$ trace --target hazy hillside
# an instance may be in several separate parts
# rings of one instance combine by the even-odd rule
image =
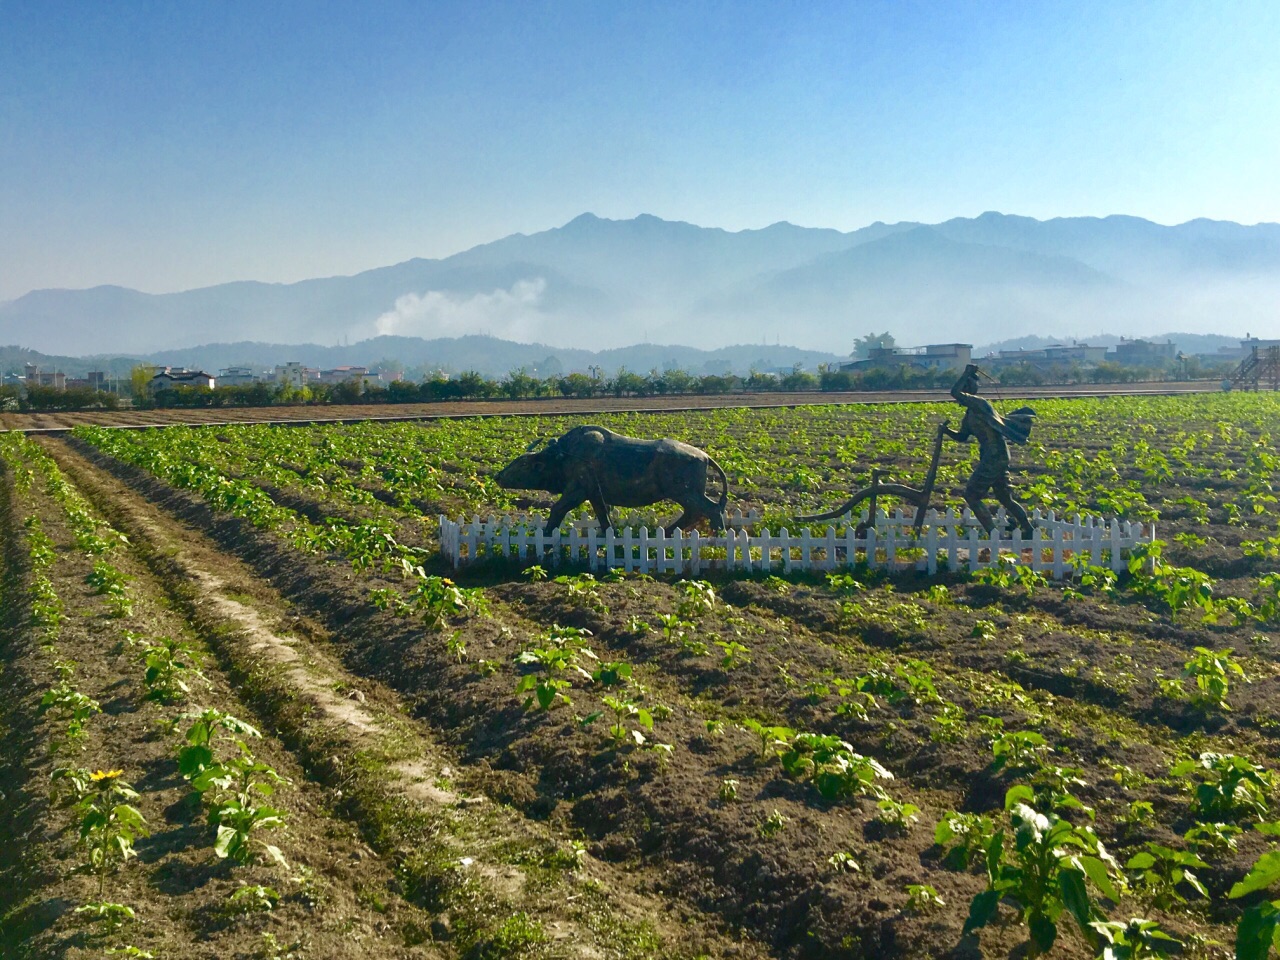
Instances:
[[[1176,328],[1190,333],[1237,332],[1280,337],[1280,224],[1245,225],[1199,220],[1170,228],[1132,217],[1034,219],[990,213],[935,225],[878,223],[850,233],[780,224],[736,233],[645,216],[615,222],[584,214],[560,228],[495,241],[441,260],[418,259],[357,274],[285,284],[242,282],[171,294],[151,295],[117,287],[36,291],[0,306],[0,339],[56,354],[149,353],[216,341],[335,344],[386,336],[434,339],[481,335],[560,348],[599,350],[658,340],[707,349],[729,343],[785,341],[807,349],[841,354],[866,330],[892,330],[901,344],[945,340],[984,342],[1027,335],[1080,338],[1103,328],[1138,336]]]

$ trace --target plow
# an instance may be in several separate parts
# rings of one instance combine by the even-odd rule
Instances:
[[[847,500],[837,508],[820,514],[799,516],[795,518],[797,522],[817,522],[835,519],[848,515],[864,502],[868,503],[869,520],[859,523],[855,534],[860,537],[865,535],[867,528],[873,527],[881,498],[896,498],[915,506],[916,510],[913,528],[917,533],[921,530],[934,493],[945,428],[945,424],[940,424],[935,435],[930,464],[923,486],[916,488],[886,479],[888,471],[878,468],[871,471],[871,484],[857,491]]]

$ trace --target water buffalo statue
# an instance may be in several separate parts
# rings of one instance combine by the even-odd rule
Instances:
[[[667,529],[667,533],[692,526],[701,518],[707,518],[713,530],[724,530],[728,490],[726,473],[705,451],[673,439],[649,440],[627,437],[600,426],[578,426],[536,450],[536,444],[497,473],[496,482],[505,489],[538,489],[561,495],[551,509],[546,529],[557,529],[569,511],[588,501],[604,529],[611,527],[610,507],[640,507],[666,500],[677,502],[684,511]],[[705,495],[708,466],[717,471],[722,489],[718,502]]]

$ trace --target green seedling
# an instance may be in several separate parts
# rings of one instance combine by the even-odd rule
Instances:
[[[1264,960],[1271,956],[1272,949],[1280,950],[1280,900],[1264,900],[1245,909],[1237,927],[1235,954],[1237,960]],[[1233,885],[1228,894],[1229,899],[1236,899],[1267,890],[1280,882],[1280,851],[1272,850],[1261,855],[1244,879]]]
[[[712,585],[704,581],[692,580],[684,584],[683,597],[677,605],[677,615],[684,619],[695,620],[700,617],[715,612],[717,597]]]
[[[727,778],[721,781],[718,793],[719,799],[724,802],[732,802],[738,800],[738,793],[739,781],[731,778]]]
[[[90,869],[98,876],[98,898],[103,896],[107,874],[116,866],[135,856],[134,841],[140,836],[149,836],[145,819],[130,802],[138,799],[138,794],[121,776],[122,770],[99,770],[90,774],[91,788],[76,805],[75,811],[79,818],[79,841],[88,849]]]
[[[251,861],[258,847],[277,863],[287,867],[287,862],[279,849],[256,836],[260,832],[277,829],[286,823],[285,811],[262,802],[261,798],[271,797],[277,786],[291,782],[265,763],[256,759],[243,742],[237,741],[240,752],[225,761],[208,766],[192,778],[192,787],[201,794],[208,809],[210,822],[216,829],[214,852],[220,858],[229,858],[242,865]]]
[[[758,831],[761,837],[765,839],[771,839],[783,831],[790,820],[779,811],[774,809],[759,826]]]
[[[201,658],[188,642],[161,636],[152,646],[142,650],[141,659],[145,666],[144,683],[147,689],[146,699],[164,703],[170,703],[183,699],[190,691],[189,681],[201,681],[208,687],[210,683],[200,669]]]
[[[75,913],[90,922],[103,924],[107,930],[113,931],[119,929],[125,922],[136,919],[136,914],[132,907],[119,903],[99,900],[87,903],[75,909]],[[142,954],[132,954],[137,956]]]
[[[1201,781],[1192,788],[1193,800],[1193,811],[1202,822],[1230,822],[1248,818],[1261,819],[1266,817],[1270,807],[1270,799],[1274,789],[1274,776],[1265,768],[1237,755],[1205,752],[1199,755],[1199,759],[1180,762],[1170,769],[1171,776]]]
[[[1008,847],[1004,830],[996,832],[987,847],[988,888],[973,899],[963,932],[970,933],[987,925],[994,917],[1002,899],[1015,905],[1030,931],[1030,956],[1046,953],[1057,939],[1059,922],[1064,912],[1071,914],[1090,943],[1097,939],[1090,923],[1106,919],[1089,891],[1090,884],[1107,899],[1118,902],[1121,895],[1115,879],[1119,869],[1094,833],[1088,827],[1077,827],[1053,814],[1043,814],[1022,803],[1013,802],[1010,811],[1013,845]]]
[[[828,863],[836,872],[861,872],[861,867],[857,862],[853,855],[847,852],[842,851],[834,854],[828,858]]]
[[[887,799],[879,781],[893,780],[893,775],[875,760],[854,752],[851,745],[835,736],[801,733],[795,735],[789,747],[780,757],[782,765],[787,774],[797,779],[808,776],[816,789],[826,799],[833,800],[865,794],[870,794],[880,799]]]
[[[516,696],[526,696],[524,706],[526,710],[533,706],[542,711],[548,711],[559,702],[569,705],[572,701],[566,692],[572,685],[567,676],[576,674],[587,680],[593,680],[592,674],[581,665],[580,658],[599,659],[585,645],[586,638],[592,635],[587,630],[557,626],[542,638],[543,645],[522,651],[514,660],[518,666],[533,667],[535,672],[528,673],[521,677],[515,689]]]
[[[1190,868],[1206,869],[1208,865],[1192,852],[1175,850],[1149,841],[1143,850],[1131,857],[1125,868],[1134,872],[1142,889],[1155,907],[1164,911],[1187,902],[1178,889],[1183,882],[1204,897],[1208,897],[1208,891]]]
[[[190,780],[215,763],[214,743],[216,735],[221,731],[224,735],[220,739],[240,749],[246,749],[242,738],[258,738],[262,735],[257,729],[233,716],[214,709],[206,709],[198,713],[185,714],[183,718],[193,720],[185,735],[184,742],[178,752],[178,764],[181,775]]]
[[[87,575],[86,581],[94,590],[95,594],[104,597],[114,617],[127,617],[132,615],[132,602],[128,595],[127,584],[131,578],[105,561],[96,562],[91,573]]]
[[[269,912],[274,909],[279,899],[279,892],[272,887],[260,885],[247,885],[239,888],[227,898],[227,911],[234,914],[243,914]]]
[[[918,914],[928,913],[945,906],[945,901],[934,887],[928,884],[908,884],[905,888],[907,898],[906,909],[910,912]]]
[[[780,747],[786,747],[791,739],[795,735],[795,731],[785,726],[772,726],[763,724],[753,719],[749,718],[741,722],[741,729],[754,734],[760,739],[760,750],[759,761],[764,763],[771,751],[775,751]]]
[[[1138,918],[1133,918],[1126,922],[1114,921],[1093,921],[1089,926],[1098,936],[1101,948],[1100,960],[1157,960],[1182,954],[1183,943],[1165,932],[1157,922]]]
[[[1189,828],[1184,835],[1184,840],[1198,851],[1208,851],[1215,854],[1222,854],[1234,851],[1237,846],[1237,838],[1243,831],[1235,824],[1199,822]]]
[[[73,688],[68,680],[64,679],[43,694],[37,709],[38,714],[43,715],[51,712],[66,720],[65,738],[60,742],[55,742],[56,746],[82,743],[85,737],[85,725],[91,716],[101,712],[98,702]]]
[[[591,674],[591,679],[602,686],[609,687],[621,687],[631,680],[633,672],[632,664],[623,661],[601,662]]]
[[[1203,647],[1195,647],[1194,656],[1185,663],[1181,676],[1183,680],[1190,680],[1194,682],[1195,691],[1192,695],[1192,703],[1202,709],[1230,710],[1227,700],[1230,686],[1229,679],[1232,675],[1239,677],[1242,682],[1248,682],[1243,667],[1235,659],[1230,649],[1215,652]]]
[[[966,870],[973,864],[981,862],[986,855],[986,850],[995,832],[995,826],[990,817],[972,813],[963,813],[952,811],[944,815],[935,829],[934,843],[946,849],[942,859],[943,864],[953,870]]]
[[[891,829],[905,834],[918,820],[920,811],[919,807],[911,803],[900,802],[890,797],[885,796],[877,801],[877,809],[876,820]]]
[[[1036,732],[1023,730],[1000,733],[990,742],[993,756],[992,771],[997,772],[1006,768],[1013,772],[1025,770],[1039,765],[1040,758],[1048,749],[1044,736]]]
[[[602,703],[614,714],[615,722],[609,726],[609,733],[616,748],[629,738],[633,740],[637,746],[642,746],[646,741],[645,735],[638,730],[629,728],[626,721],[631,718],[642,728],[653,731],[654,721],[649,711],[642,707],[633,698],[620,696],[603,696]]]
[[[720,661],[721,669],[731,670],[739,666],[750,662],[749,647],[737,641],[718,640],[714,641],[716,646],[721,648],[723,655]]]
[[[582,573],[575,576],[564,575],[556,577],[554,582],[566,586],[568,598],[573,604],[590,609],[601,615],[607,615],[609,610],[599,593],[600,584],[591,573]]]
[[[442,631],[452,618],[464,616],[484,616],[488,610],[488,601],[481,588],[462,588],[448,578],[433,576],[422,576],[410,596],[409,609],[421,616],[427,631]]]

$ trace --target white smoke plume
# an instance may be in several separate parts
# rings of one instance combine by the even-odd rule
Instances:
[[[508,290],[498,289],[490,293],[464,294],[432,290],[421,294],[409,293],[397,298],[394,309],[379,316],[375,323],[378,335],[418,336],[426,339],[482,333],[505,339],[527,342],[535,339],[546,317],[539,308],[547,283],[539,277],[518,281]]]

